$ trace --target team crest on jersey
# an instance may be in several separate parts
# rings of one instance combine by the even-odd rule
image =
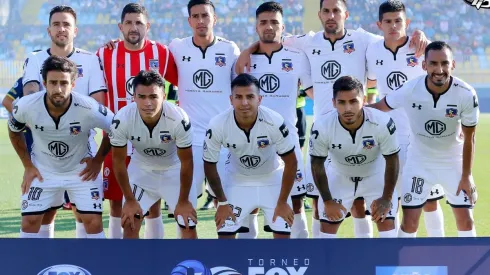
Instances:
[[[172,138],[170,134],[161,134],[160,137],[161,142],[164,143],[168,143],[172,141]]]
[[[215,61],[217,62],[214,64],[221,67],[226,66],[226,57],[224,56],[215,56]]]
[[[410,56],[406,58],[407,64],[407,66],[414,67],[418,65],[418,59],[414,56]]]
[[[348,41],[343,44],[344,53],[348,53],[349,54],[355,51],[355,49],[354,42],[352,41]]]
[[[282,70],[288,72],[293,70],[293,63],[290,61],[283,61],[282,64]]]
[[[270,143],[269,139],[266,138],[268,137],[258,137],[257,143],[259,148],[266,148]]]
[[[92,200],[99,200],[100,198],[100,196],[99,191],[91,191],[91,194]]]
[[[78,77],[83,77],[83,69],[82,65],[77,65],[78,75]]]
[[[447,108],[446,110],[446,114],[445,116],[449,118],[452,118],[458,115],[458,110],[455,108]]]
[[[70,135],[76,136],[77,135],[81,132],[81,127],[80,125],[76,125],[74,126],[70,126]]]
[[[303,178],[302,172],[298,170],[296,174],[295,182],[296,180],[296,182],[300,182],[304,179]]]
[[[366,149],[371,149],[375,146],[375,142],[374,139],[364,139],[362,145],[363,143],[363,148]]]
[[[158,71],[159,69],[159,60],[157,59],[150,59],[149,62],[149,69],[151,70]]]

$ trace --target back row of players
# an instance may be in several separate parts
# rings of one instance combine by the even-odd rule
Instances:
[[[77,237],[104,237],[102,226],[102,186],[98,171],[104,161],[104,198],[112,201],[108,237],[121,238],[121,224],[126,237],[138,237],[143,215],[145,219],[145,238],[163,238],[160,198],[165,198],[182,229],[182,238],[195,238],[197,217],[194,209],[205,176],[211,193],[217,198],[216,223],[220,237],[257,237],[257,222],[255,208],[263,208],[268,229],[277,237],[305,238],[309,236],[301,198],[307,193],[317,199],[320,194],[324,204],[314,203],[313,237],[334,237],[342,220],[352,212],[356,237],[372,237],[372,220],[364,215],[366,202],[382,237],[415,236],[422,207],[431,195],[435,200],[444,190],[455,212],[459,236],[476,236],[471,210],[476,200],[476,192],[471,175],[475,128],[478,118],[478,102],[474,89],[450,74],[455,65],[450,47],[441,41],[429,44],[421,31],[408,38],[405,31],[409,23],[401,1],[387,1],[380,6],[378,27],[384,32],[384,39],[360,30],[345,30],[344,23],[349,15],[345,1],[322,0],[318,14],[324,28],[324,32],[282,38],[284,29],[281,5],[273,2],[264,3],[256,11],[256,27],[260,41],[244,51],[237,62],[239,51],[235,44],[212,34],[216,19],[212,1],[192,1],[188,3],[189,23],[195,33],[192,37],[173,40],[169,47],[146,39],[149,27],[147,11],[139,4],[128,4],[123,10],[119,27],[125,39],[101,49],[95,55],[73,47],[73,39],[76,34],[76,14],[70,7],[58,6],[51,11],[48,31],[53,42],[49,50],[32,53],[26,61],[23,81],[24,95],[46,88],[45,92],[26,97],[15,104],[9,124],[11,140],[26,169],[23,185],[21,237],[48,237],[54,234],[54,209],[62,205],[64,189],[77,209]],[[296,124],[295,107],[298,80],[314,100],[315,122],[311,132],[308,166],[304,171],[297,133],[289,131]],[[442,212],[434,201],[425,214],[429,236],[444,236]],[[375,85],[385,99],[371,106],[384,111],[404,107],[404,111],[389,112],[393,118],[364,105],[364,89]],[[164,102],[163,81],[158,74],[179,87],[180,108]],[[398,208],[396,186],[400,161],[403,165],[407,150],[408,158],[398,185],[403,207],[403,223],[398,233],[394,221]],[[93,138],[93,128],[110,129],[110,138],[105,135],[97,154]],[[21,133],[27,124],[33,133],[34,145],[31,159]],[[250,74],[235,75],[246,67]],[[425,50],[425,60],[419,63],[419,57]],[[106,107],[81,94],[90,95]],[[104,159],[111,147],[113,156]],[[74,85],[77,94],[69,93]],[[73,62],[55,56],[65,56]]]

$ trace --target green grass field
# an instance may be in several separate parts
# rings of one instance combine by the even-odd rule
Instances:
[[[8,139],[6,120],[1,120],[0,126],[0,238],[14,238],[19,236],[20,216],[20,186],[23,173],[23,168]],[[485,179],[488,174],[485,170],[485,162],[486,156],[490,155],[490,114],[482,114],[477,133],[477,143],[475,164],[473,171],[479,194],[479,200],[476,206],[474,215],[476,223],[476,228],[478,236],[490,236],[490,218],[485,212],[490,206],[488,199],[490,192],[490,186],[486,185]],[[56,222],[55,237],[60,238],[75,238],[75,225],[71,211],[65,211],[59,210]],[[199,222],[198,227],[199,238],[217,238],[214,222],[214,210],[198,211]],[[445,218],[446,236],[455,237],[457,233],[451,209],[446,205],[445,200],[441,200]],[[173,219],[168,219],[165,210],[164,213],[165,238],[176,238],[176,227]],[[339,233],[339,237],[353,237],[352,219],[347,219],[342,225]],[[271,234],[262,232],[263,218],[259,215],[259,238],[272,238]],[[106,231],[108,226],[108,202],[105,202],[104,225]],[[422,218],[419,236],[426,236]],[[308,223],[311,228],[311,212],[307,210]],[[200,199],[199,206],[203,205],[203,198]],[[312,121],[309,117],[309,126]]]

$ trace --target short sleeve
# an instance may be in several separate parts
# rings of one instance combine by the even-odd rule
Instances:
[[[93,55],[91,58],[90,66],[91,70],[89,71],[90,75],[89,80],[89,95],[91,95],[95,93],[100,91],[107,90],[106,81],[105,83],[104,73],[102,69],[100,64],[99,59],[97,56]]]
[[[37,58],[31,53],[25,61],[24,66],[23,82],[23,86],[30,82],[37,82],[42,88],[42,82],[41,75],[40,73],[42,64],[39,64]]]
[[[322,129],[323,128],[319,126],[322,124],[321,121],[317,121],[319,122],[313,123],[310,134],[309,147],[309,152],[310,156],[319,157],[320,157],[324,158],[328,156],[329,144],[330,144],[329,139],[328,133]]]
[[[289,130],[286,124],[285,123],[284,119],[279,123],[274,123],[274,126],[271,127],[272,132],[271,134],[272,144],[274,144],[276,148],[276,151],[279,156],[283,156],[293,151],[295,147],[295,142],[292,141],[292,137],[289,132]]]
[[[308,40],[315,35],[314,32],[311,31],[307,33],[302,35],[298,35],[284,36],[283,39],[283,44],[287,46],[299,49],[304,50]]]
[[[191,148],[193,139],[192,136],[193,136],[192,132],[191,122],[188,116],[183,110],[179,110],[181,114],[182,118],[179,124],[178,124],[175,129],[176,145],[179,149]]]
[[[114,113],[105,106],[99,103],[93,99],[91,97],[92,105],[92,109],[93,128],[98,128],[108,132],[110,131],[111,125],[114,117]]]
[[[384,37],[379,35],[374,34],[365,30],[361,28],[359,28],[355,31],[361,32],[364,37],[364,40],[367,44],[368,45],[372,44],[384,39]]]
[[[415,81],[417,80],[413,80],[405,83],[396,90],[395,91],[390,93],[385,97],[385,101],[389,108],[393,109],[397,109],[403,107],[403,105],[408,99],[410,94],[412,93],[413,87],[410,82]]]
[[[127,145],[128,141],[128,134],[126,126],[129,120],[122,118],[124,111],[124,109],[122,113],[121,110],[114,117],[111,123],[109,135],[110,141],[112,146],[115,147],[123,147]],[[123,122],[123,124],[120,123]]]
[[[301,67],[302,69],[300,73],[300,79],[302,87],[306,90],[307,90],[313,87],[313,84],[311,74],[311,68],[309,60],[305,53],[301,50]]]
[[[474,127],[478,124],[480,111],[479,108],[478,97],[475,90],[471,88],[471,94],[469,94],[465,95],[464,101],[462,105],[461,116],[461,124],[466,127]]]
[[[203,148],[203,161],[211,163],[217,163],[219,160],[220,152],[223,141],[223,136],[222,129],[223,125],[219,125],[223,122],[218,121],[215,116],[210,122],[208,128],[206,132],[206,137],[204,141]]]
[[[366,62],[367,74],[367,78],[370,80],[375,80],[377,79],[375,71],[375,62],[376,62],[375,58],[377,55],[375,54],[375,50],[376,44],[371,43],[373,44],[368,45],[368,47],[366,55]]]
[[[19,78],[11,89],[8,91],[7,96],[8,96],[15,100],[16,99],[20,97],[22,97],[23,93],[22,80],[22,78]]]
[[[24,98],[23,98],[15,102],[14,103],[12,113],[9,114],[9,118],[8,123],[9,129],[13,132],[20,132],[24,130],[27,123],[26,119],[26,115],[28,108],[29,107],[24,104],[25,102]]]
[[[392,155],[400,151],[400,147],[398,143],[396,132],[396,127],[395,123],[392,118],[385,114],[386,118],[383,123],[381,123],[379,132],[378,139],[379,144],[381,153],[385,156]]]

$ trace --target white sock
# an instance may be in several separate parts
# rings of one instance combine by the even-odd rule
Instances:
[[[164,227],[163,222],[161,214],[159,217],[151,219],[147,218],[145,218],[145,225],[144,238],[147,239],[163,239],[164,237]]]
[[[445,236],[444,225],[444,219],[443,212],[440,206],[438,206],[437,210],[432,212],[424,212],[425,227],[426,227],[428,237],[443,237]]]
[[[37,233],[26,233],[22,231],[20,231],[20,236],[18,237],[23,238],[40,238],[39,234]]]
[[[320,220],[318,220],[314,218],[312,218],[312,234],[313,238],[320,238]]]
[[[319,238],[326,239],[333,239],[337,238],[337,234],[332,234],[320,232],[319,235],[318,239]]]
[[[176,224],[176,229],[177,227],[176,232],[176,239],[182,239],[181,227],[180,227],[178,223],[174,223]]]
[[[95,234],[86,234],[88,240],[89,239],[104,239],[106,238],[103,230],[102,232]]]
[[[476,234],[476,230],[474,226],[473,229],[469,231],[459,231],[458,229],[458,237],[474,237],[478,236]]]
[[[76,238],[87,238],[87,234],[85,230],[84,224],[77,221],[76,222]]]
[[[396,228],[391,230],[387,231],[379,231],[379,238],[396,238],[398,237]]]
[[[258,235],[258,214],[250,214],[248,218],[248,224],[249,232],[247,233],[239,233],[237,237],[237,239],[256,239]]]
[[[123,233],[121,225],[121,219],[120,217],[116,217],[110,216],[109,219],[109,238],[112,239],[122,239],[123,235]],[[88,235],[87,233],[87,237],[88,239]]]
[[[309,237],[309,233],[307,228],[308,228],[305,211],[303,211],[299,214],[295,214],[293,224],[291,228],[291,238],[301,238],[299,239],[307,238]]]
[[[53,223],[45,225],[41,225],[40,229],[38,233],[39,238],[54,238],[54,221]]]
[[[355,238],[373,238],[373,224],[371,218],[371,217],[366,215],[366,217],[364,218],[353,218],[354,224],[354,228]]]
[[[398,231],[398,237],[401,238],[416,238],[417,234],[417,232],[412,233],[408,233],[404,232],[401,228]]]

